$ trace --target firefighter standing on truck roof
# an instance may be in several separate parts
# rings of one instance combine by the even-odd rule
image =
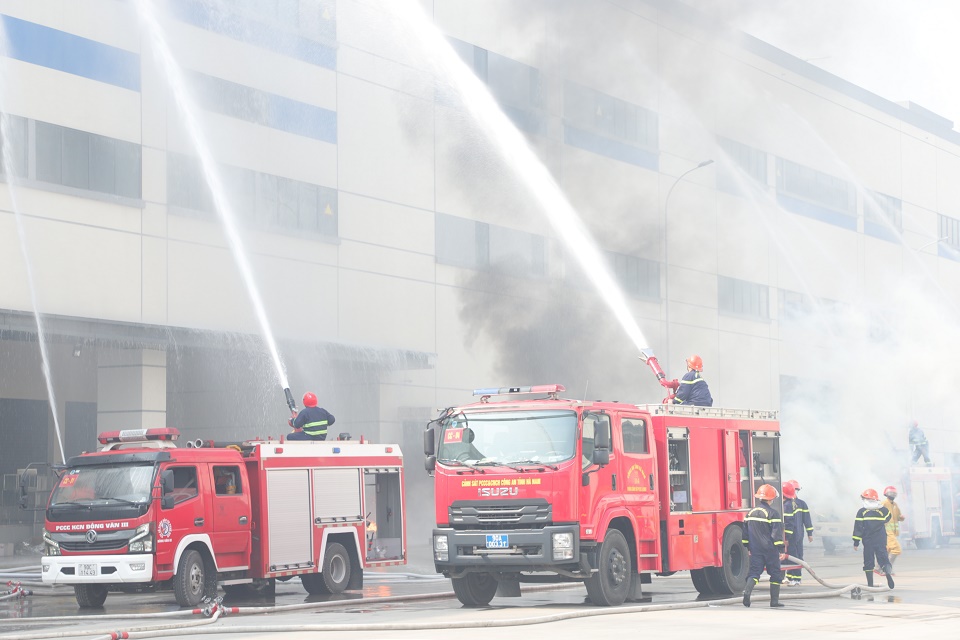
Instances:
[[[909,443],[913,451],[911,463],[916,464],[922,455],[924,462],[927,466],[932,466],[932,462],[930,458],[928,442],[924,433],[919,427],[918,423],[915,419],[911,424],[910,430],[908,435],[909,439]]]
[[[287,436],[287,440],[325,440],[328,432],[328,427],[335,423],[335,417],[323,408],[317,406],[317,396],[311,392],[306,392],[303,397],[304,408],[293,418],[289,422],[290,426],[294,428],[294,432]]]
[[[886,547],[889,558],[891,570],[898,556],[902,553],[901,546],[898,539],[900,531],[900,522],[905,520],[898,505],[895,501],[898,494],[895,486],[889,486],[884,489],[885,499],[882,504],[890,513],[891,519],[885,523],[886,537]],[[874,571],[877,573],[883,574],[879,571]]]
[[[808,542],[812,542],[814,529],[808,505],[804,500],[799,497],[799,493],[802,487],[797,480],[789,480],[788,483],[793,485],[796,495],[794,502],[796,506],[796,526],[802,529],[797,536],[795,542],[790,543],[790,555],[800,560],[804,560],[804,534]],[[795,587],[800,585],[802,576],[802,568],[792,569],[786,577],[796,583]]]
[[[865,573],[868,586],[873,586],[875,559],[886,575],[887,583],[890,589],[894,588],[892,569],[886,549],[887,538],[885,525],[891,518],[890,512],[880,504],[878,493],[873,489],[868,488],[862,492],[861,496],[863,507],[857,511],[853,533],[854,550],[863,542],[864,547],[863,552],[864,562],[863,569]]]
[[[779,562],[786,557],[783,539],[783,528],[781,515],[770,503],[780,495],[772,485],[765,484],[758,487],[755,497],[761,501],[759,505],[750,510],[745,519],[745,533],[743,541],[749,552],[750,564],[743,599],[744,606],[751,607],[751,592],[758,583],[760,576],[765,568],[770,578],[770,607],[775,608],[784,607],[779,601],[781,584],[784,574]]]
[[[680,404],[696,406],[712,406],[713,400],[706,381],[702,378],[701,374],[703,367],[702,358],[698,355],[693,355],[686,359],[687,372],[682,379],[668,382],[662,382],[663,385],[672,388],[675,392],[672,398],[674,404]]]
[[[799,557],[796,552],[798,548],[802,548],[803,541],[802,514],[797,503],[796,488],[791,482],[787,481],[782,484],[783,506],[783,526],[785,537],[785,552],[791,553],[795,557]],[[785,574],[784,586],[800,586],[799,570],[789,569]]]

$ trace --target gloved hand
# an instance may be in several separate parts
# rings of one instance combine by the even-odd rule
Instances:
[[[669,388],[675,391],[679,388],[679,382],[677,379],[671,380],[667,380],[665,377],[660,380],[661,385],[666,388]]]
[[[288,419],[288,424],[292,429],[294,426],[294,420],[292,417]]]
[[[854,549],[857,550],[859,546],[859,542],[854,542]]]
[[[788,556],[788,554],[786,553],[781,553],[779,556],[779,560],[782,561],[786,561]]]

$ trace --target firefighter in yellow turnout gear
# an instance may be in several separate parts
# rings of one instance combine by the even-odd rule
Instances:
[[[900,532],[900,522],[905,520],[898,505],[895,501],[898,494],[896,488],[892,486],[888,486],[884,490],[885,499],[882,504],[890,513],[891,519],[885,523],[886,535],[886,546],[891,569],[902,552],[902,549],[898,539]]]

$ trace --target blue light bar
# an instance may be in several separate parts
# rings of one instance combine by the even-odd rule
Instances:
[[[509,395],[518,394],[557,393],[565,391],[565,386],[558,384],[551,384],[549,385],[538,385],[522,387],[490,388],[476,389],[472,392],[474,396]]]

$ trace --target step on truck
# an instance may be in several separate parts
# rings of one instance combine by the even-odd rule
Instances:
[[[99,434],[102,450],[69,458],[47,505],[43,535],[42,582],[73,585],[80,607],[101,607],[109,591],[145,587],[171,588],[180,606],[195,607],[206,596],[216,595],[218,583],[229,593],[244,591],[272,594],[276,582],[298,577],[308,594],[328,594],[362,588],[364,568],[406,563],[402,455],[398,446],[347,441],[254,441],[222,446],[191,440],[185,448],[175,446],[180,433],[172,428],[121,431]]]
[[[639,599],[651,577],[689,570],[695,588],[703,595],[734,595],[743,592],[748,571],[748,555],[742,544],[744,515],[754,504],[754,492],[762,483],[780,487],[779,423],[775,411],[726,409],[665,404],[645,405],[563,399],[561,385],[475,390],[480,402],[444,410],[424,433],[425,467],[434,474],[437,527],[431,532],[435,570],[450,578],[459,601],[468,606],[485,606],[495,596],[520,596],[520,582],[582,581],[593,604],[614,605]]]

